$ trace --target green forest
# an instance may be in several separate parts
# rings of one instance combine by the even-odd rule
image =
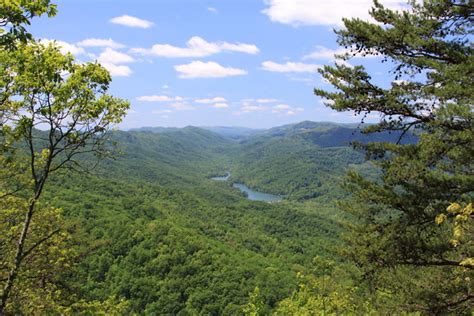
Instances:
[[[327,100],[326,106],[336,111],[353,111],[359,114],[382,113],[377,124],[349,124],[308,121],[259,130],[227,127],[141,128],[117,130],[131,103],[108,93],[113,78],[100,63],[78,63],[72,54],[63,54],[55,44],[43,44],[28,32],[34,17],[47,21],[58,13],[53,0],[14,0],[0,2],[0,233],[0,315],[472,315],[474,311],[474,170],[474,113],[473,3],[466,0],[410,1],[411,11],[391,11],[375,0],[371,13],[376,22],[345,18],[345,27],[337,32],[339,46],[353,49],[340,59],[347,60],[354,54],[375,54],[394,64],[393,72],[407,81],[384,88],[377,86],[364,66],[350,67],[343,63],[321,68],[320,73],[332,86],[331,90],[314,89],[314,94]],[[254,190],[282,197],[280,202],[253,201],[232,184],[242,183]],[[227,181],[215,181],[212,177],[228,175]]]

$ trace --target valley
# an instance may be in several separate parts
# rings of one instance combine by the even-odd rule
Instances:
[[[87,300],[103,300],[113,296],[126,298],[134,312],[154,313],[161,312],[175,314],[182,313],[239,314],[249,299],[249,294],[258,286],[265,310],[269,311],[298,288],[298,275],[311,273],[315,256],[328,261],[337,260],[342,268],[345,264],[339,248],[342,244],[343,223],[347,216],[336,205],[348,195],[340,187],[345,171],[353,167],[361,168],[365,164],[361,154],[346,146],[322,147],[311,141],[326,132],[330,138],[341,127],[337,125],[322,131],[319,123],[306,123],[302,131],[299,125],[285,127],[285,133],[272,134],[267,131],[251,136],[246,135],[227,137],[205,129],[193,127],[172,130],[116,132],[113,137],[121,154],[115,159],[103,161],[86,179],[56,177],[48,193],[55,204],[63,209],[67,220],[73,222],[75,234],[81,239],[72,241],[80,249],[95,249],[77,263],[74,271],[67,278]],[[234,187],[237,182],[249,187],[248,196]],[[277,204],[253,200],[278,201],[281,194],[286,197]],[[272,192],[269,196],[258,192]]]
[[[113,1],[16,0],[2,0],[0,8],[0,316],[37,315],[315,316],[320,315],[474,315],[474,92],[473,6],[469,0],[387,1],[258,0],[254,1]]]

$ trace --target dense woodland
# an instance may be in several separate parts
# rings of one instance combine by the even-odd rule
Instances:
[[[412,11],[403,13],[387,10],[375,1],[372,14],[379,24],[345,19],[345,29],[337,32],[341,46],[353,47],[352,54],[380,54],[396,66],[393,75],[407,83],[393,83],[391,88],[377,88],[362,66],[349,67],[343,63],[323,68],[320,73],[335,86],[331,91],[315,90],[315,94],[328,99],[327,105],[337,111],[352,110],[359,114],[380,112],[380,123],[350,125],[307,121],[265,130],[220,127],[144,128],[128,131],[114,130],[130,104],[107,94],[111,75],[97,63],[76,64],[72,55],[62,55],[56,46],[37,43],[27,31],[32,16],[56,15],[56,7],[49,1],[13,1],[0,4],[0,22],[7,28],[0,33],[0,295],[0,315],[58,314],[113,315],[197,315],[458,314],[471,315],[474,307],[473,240],[473,89],[472,20],[474,12],[470,1],[429,1],[411,3]],[[251,201],[231,184],[239,181],[254,189],[283,196],[281,203]],[[210,178],[230,172],[229,181],[215,181]]]

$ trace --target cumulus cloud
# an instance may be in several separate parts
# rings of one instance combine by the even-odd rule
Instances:
[[[194,110],[195,108],[193,106],[186,102],[175,102],[177,103],[173,103],[166,105],[173,108],[177,110]]]
[[[135,61],[135,59],[127,54],[116,51],[111,48],[107,48],[99,55],[98,60],[101,63],[119,64],[136,62]]]
[[[100,64],[110,72],[111,76],[122,76],[126,77],[130,76],[133,72],[132,71],[128,66],[122,65],[118,65],[110,63],[105,63],[103,62]]]
[[[153,110],[152,113],[155,114],[165,114],[172,113],[173,111],[169,109],[161,109],[157,110]]]
[[[77,45],[84,47],[108,47],[114,49],[118,49],[126,47],[126,46],[111,39],[89,38],[88,38],[77,43]]]
[[[262,12],[268,16],[272,21],[295,26],[302,25],[321,25],[342,26],[342,18],[358,17],[366,20],[370,18],[369,11],[373,4],[373,0],[353,0],[349,1],[343,0],[265,0],[267,6]],[[389,8],[399,10],[403,9],[406,4],[406,0],[383,0],[380,2]]]
[[[250,102],[244,101],[241,106],[240,110],[242,113],[246,113],[255,112],[264,111],[268,109],[267,107],[262,105],[254,104]]]
[[[221,42],[223,43],[218,44],[221,50],[224,51],[231,51],[250,54],[258,54],[260,51],[256,45],[252,44],[237,43],[235,44],[225,42]]]
[[[264,98],[260,98],[256,100],[256,102],[261,103],[271,103],[278,102],[278,100],[274,99]]]
[[[303,59],[317,59],[330,60],[334,60],[336,56],[334,55],[342,55],[348,52],[348,50],[344,48],[332,49],[323,46],[317,45],[319,46],[316,46],[315,50],[309,54],[304,56]]]
[[[196,104],[197,103],[208,104],[220,102],[227,102],[227,100],[225,98],[221,97],[215,97],[213,98],[207,98],[195,99]]]
[[[321,66],[316,64],[309,64],[297,62],[287,62],[283,64],[278,63],[271,61],[266,61],[262,63],[262,68],[267,71],[285,73],[316,73]]]
[[[293,107],[287,104],[279,104],[272,107],[272,112],[275,113],[287,115],[295,115],[298,113],[296,112],[300,112],[304,111],[304,109],[300,107]]]
[[[272,105],[269,103],[274,103],[278,101],[274,99],[245,99],[241,101],[241,106],[239,110],[232,114],[238,115],[252,113],[272,113],[280,115],[295,115],[305,110],[301,107],[294,107],[284,103],[281,103]],[[272,102],[258,102],[259,101],[270,101]]]
[[[146,102],[164,102],[177,101],[181,101],[185,100],[183,98],[178,96],[174,97],[172,97],[164,95],[151,95],[149,96],[141,96],[137,97],[138,102],[139,101]]]
[[[242,69],[229,67],[225,67],[215,62],[211,62],[193,61],[192,63],[179,65],[174,66],[175,70],[179,73],[179,78],[187,79],[200,78],[219,78],[223,77],[243,75],[247,74],[247,71]]]
[[[134,58],[130,56],[116,51],[109,47],[107,47],[99,56],[97,59],[101,64],[105,68],[109,71],[112,76],[129,76],[132,74],[132,70],[127,66],[119,64],[134,62]],[[77,45],[68,43],[63,41],[43,39],[42,38],[41,43],[45,44],[54,43],[60,48],[61,53],[65,54],[67,53],[71,53],[75,55],[86,55],[84,48],[79,46],[82,42],[78,43]],[[92,54],[87,54],[88,57],[95,59],[97,57]]]
[[[110,20],[111,23],[125,26],[138,28],[142,28],[146,29],[152,27],[154,23],[150,21],[127,15],[123,15],[121,16],[115,17],[111,19]]]
[[[231,51],[252,54],[260,53],[258,47],[252,44],[220,42],[209,42],[198,36],[194,36],[187,41],[185,47],[179,47],[168,44],[155,44],[150,49],[138,48],[132,49],[132,52],[148,55],[171,58],[188,57],[204,57],[216,54],[225,51]]]
[[[218,13],[218,10],[216,8],[212,7],[208,7],[207,10],[210,12],[214,13]]]
[[[53,43],[59,47],[61,53],[64,54],[70,53],[74,55],[82,55],[86,53],[84,49],[83,48],[67,42],[59,40],[41,39],[40,42],[45,45],[50,45],[48,44]]]
[[[121,64],[136,62],[134,58],[126,54],[116,51],[111,48],[107,47],[97,58],[98,62],[108,70],[112,76],[129,76],[132,74],[132,70],[127,66]]]
[[[215,108],[225,108],[229,107],[227,103],[219,102],[221,103],[216,103],[212,105]]]
[[[277,105],[273,108],[276,110],[287,110],[292,108],[289,105],[285,104],[280,104],[278,105]]]

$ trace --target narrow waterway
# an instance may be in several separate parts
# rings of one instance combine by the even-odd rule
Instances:
[[[277,202],[282,200],[282,197],[280,196],[267,193],[256,191],[241,183],[233,183],[233,187],[236,188],[245,193],[246,197],[250,200],[259,201],[273,202]],[[210,179],[217,181],[227,181],[230,177],[231,175],[228,171],[225,176],[221,176],[213,177]]]

